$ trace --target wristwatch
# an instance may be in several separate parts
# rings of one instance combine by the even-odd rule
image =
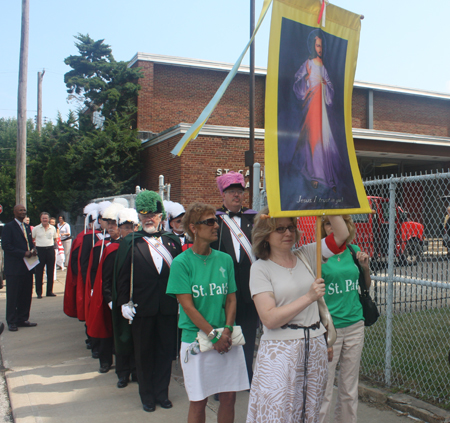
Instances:
[[[210,341],[217,337],[218,332],[217,331],[216,329],[212,329],[212,330],[207,336],[208,340],[210,340]]]

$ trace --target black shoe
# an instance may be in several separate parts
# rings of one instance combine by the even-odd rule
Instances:
[[[128,378],[119,378],[118,382],[117,383],[117,387],[120,388],[125,388],[128,384]]]
[[[219,394],[217,393],[215,394],[214,395],[214,399],[215,401],[219,401]]]
[[[53,293],[45,295],[48,297],[56,297],[57,295]]]
[[[92,351],[92,358],[97,359],[99,358],[99,352],[97,351]]]
[[[110,369],[111,366],[108,364],[102,364],[104,365],[100,365],[102,366],[100,367],[98,372],[101,373],[107,373]]]
[[[92,344],[90,342],[86,342],[86,348],[88,349],[92,349]]]
[[[19,327],[33,327],[37,326],[37,323],[33,323],[29,321],[25,321],[23,322],[17,323],[16,326]]]
[[[17,324],[12,323],[8,325],[8,330],[11,331],[18,331],[18,329],[16,325]]]
[[[42,295],[37,295],[38,300],[39,299],[42,299]]]
[[[156,408],[155,403],[150,403],[146,404],[143,404],[143,407],[144,411],[149,412],[154,412]]]
[[[0,336],[4,330],[5,326],[3,322],[1,322],[0,325]]]
[[[169,409],[173,407],[173,405],[171,401],[167,398],[162,400],[158,400],[155,402],[161,406],[161,407],[165,409]]]

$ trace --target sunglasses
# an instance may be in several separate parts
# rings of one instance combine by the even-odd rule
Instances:
[[[211,218],[201,221],[196,222],[195,224],[203,224],[209,226],[214,226],[218,221],[217,217],[213,218]]]
[[[294,233],[296,229],[297,228],[293,225],[288,225],[290,226],[285,227],[287,226],[277,227],[275,230],[276,232],[280,234],[283,234],[287,231],[285,230],[289,230],[289,232]]]

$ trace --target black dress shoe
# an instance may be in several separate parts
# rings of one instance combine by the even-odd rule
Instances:
[[[88,349],[92,349],[92,344],[90,342],[86,342],[86,348]]]
[[[17,323],[16,326],[19,327],[33,327],[37,326],[37,323],[33,323],[29,321],[25,321],[23,322]]]
[[[118,382],[117,383],[117,387],[119,388],[123,388],[127,386],[128,384],[128,378],[119,378]]]
[[[143,410],[147,412],[154,412],[156,408],[155,403],[149,403],[147,404],[143,404]]]
[[[167,398],[162,400],[158,400],[155,402],[161,406],[161,407],[165,409],[169,409],[173,407],[173,405],[171,401]]]
[[[45,295],[48,297],[56,297],[57,295],[53,293]]]
[[[1,322],[0,325],[0,335],[4,330],[5,326],[3,322]]]
[[[39,299],[42,299],[42,295],[37,295],[38,300]]]
[[[99,369],[99,373],[107,373],[110,369],[111,366],[108,364],[103,364],[105,365],[101,365],[101,367]]]
[[[18,329],[16,325],[17,324],[12,324],[14,323],[8,325],[8,330],[11,331],[18,331]]]
[[[97,359],[99,358],[99,352],[97,351],[92,351],[92,358]]]

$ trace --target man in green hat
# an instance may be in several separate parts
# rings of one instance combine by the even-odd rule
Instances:
[[[178,306],[176,300],[165,294],[172,260],[181,252],[181,245],[177,237],[172,234],[162,232],[162,222],[166,216],[162,200],[155,191],[141,191],[136,198],[136,207],[143,230],[129,234],[120,245],[116,255],[113,300],[113,318],[116,354],[129,354],[134,349],[140,397],[145,411],[153,412],[157,403],[163,408],[171,408],[172,404],[168,397],[168,388],[170,380],[172,362],[176,354],[177,320]]]

